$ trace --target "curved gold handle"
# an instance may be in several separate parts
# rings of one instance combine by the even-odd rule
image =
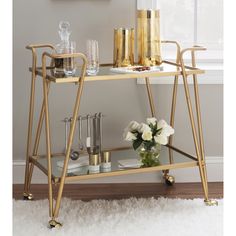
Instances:
[[[183,54],[188,51],[194,52],[197,51],[203,51],[208,50],[206,48],[201,46],[196,45],[190,48],[187,48],[183,49],[180,53],[180,54],[183,59]]]
[[[27,45],[26,48],[27,49],[28,49],[32,51],[32,74],[34,74],[35,76],[37,64],[37,54],[36,49],[41,48],[49,48],[53,50],[55,50],[55,47],[53,45],[49,44],[29,44],[31,45]],[[50,64],[51,66],[53,65],[53,61],[52,59]]]
[[[64,54],[51,54],[47,52],[43,52],[42,57],[42,70],[43,78],[46,79],[46,57],[48,57],[52,59],[52,60],[60,58],[66,58],[70,57],[77,58],[81,58],[83,61],[82,69],[81,71],[80,80],[78,82],[84,81],[85,73],[86,73],[87,61],[87,57],[82,53]]]
[[[168,44],[175,44],[177,49],[175,50],[177,50],[176,55],[176,63],[179,63],[180,53],[181,49],[180,45],[177,41],[167,40],[162,40],[161,43]]]
[[[180,59],[183,64],[183,57],[184,53],[188,52],[189,51],[191,52],[192,66],[195,67],[196,67],[195,54],[196,51],[203,51],[207,50],[206,48],[202,46],[194,45],[193,47],[184,49],[180,52]]]
[[[27,49],[31,50],[39,48],[47,48],[47,47],[52,49],[56,49],[55,48],[53,45],[49,44],[29,44],[31,45],[27,45],[26,48]]]

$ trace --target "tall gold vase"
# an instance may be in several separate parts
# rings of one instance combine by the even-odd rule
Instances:
[[[137,19],[138,17],[137,24],[137,33],[138,37],[137,41],[138,51],[138,63],[141,65],[147,66],[151,66],[160,65],[162,62],[161,56],[161,52],[160,29],[160,14],[159,10],[138,10],[137,13]]]
[[[134,65],[134,30],[133,28],[129,29],[124,28],[114,29],[114,46],[113,59],[113,63],[114,67],[125,67],[129,66]]]

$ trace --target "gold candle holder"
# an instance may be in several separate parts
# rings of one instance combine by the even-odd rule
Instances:
[[[99,154],[90,154],[89,157],[89,165],[92,166],[96,166],[100,164],[100,161]]]
[[[105,151],[103,152],[102,153],[101,158],[101,162],[104,163],[110,163],[111,161],[111,153],[109,151]]]
[[[111,152],[107,151],[103,151],[101,157],[101,169],[104,171],[102,172],[107,172],[111,171]]]
[[[138,40],[137,44],[138,48],[138,64],[145,66],[153,66],[160,65],[162,62],[161,55],[161,51],[160,47],[161,43],[160,36],[160,14],[159,10],[138,10],[137,13],[138,21],[137,28]]]
[[[119,29],[114,29],[114,46],[113,59],[113,63],[114,67],[125,67],[134,65],[134,30],[133,28],[129,29],[125,28],[117,28]]]
[[[99,154],[90,154],[89,157],[89,173],[99,173],[100,171],[100,161]]]

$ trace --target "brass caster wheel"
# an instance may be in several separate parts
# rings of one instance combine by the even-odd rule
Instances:
[[[174,176],[170,175],[164,175],[164,178],[166,185],[171,186],[173,186],[174,182],[175,184],[175,180]]]
[[[50,220],[49,223],[49,227],[52,228],[58,228],[62,227],[62,224],[61,223],[56,221],[57,220]]]
[[[208,206],[218,206],[218,202],[216,200],[208,199],[209,200],[204,200],[204,201],[207,207]]]
[[[34,199],[33,194],[29,193],[25,193],[24,191],[23,195],[23,199],[26,200],[33,200]]]

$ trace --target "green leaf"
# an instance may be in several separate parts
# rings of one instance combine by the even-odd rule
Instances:
[[[154,127],[152,123],[150,123],[149,126],[153,132]]]
[[[142,143],[142,140],[138,139],[137,139],[133,141],[133,147],[135,151]]]
[[[152,147],[155,146],[155,140],[153,139],[150,141],[144,141],[143,143],[146,150],[151,150]]]
[[[152,132],[155,132],[157,129],[157,123],[155,122],[154,126],[152,123],[151,126]]]
[[[157,135],[155,134],[160,134],[162,129],[161,127],[160,129],[156,129],[154,133],[153,131],[153,136]]]

